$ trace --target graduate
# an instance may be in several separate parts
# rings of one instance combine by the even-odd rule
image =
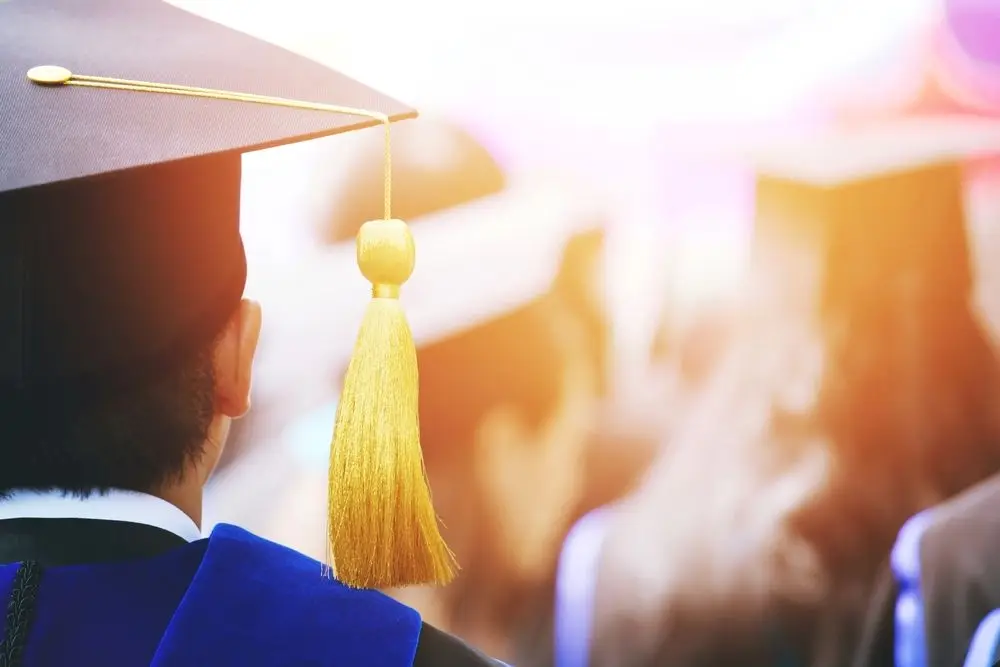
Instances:
[[[997,129],[971,119],[917,119],[810,135],[756,152],[756,215],[751,265],[733,339],[676,436],[633,495],[578,522],[563,545],[558,576],[555,663],[558,667],[653,666],[829,667],[849,665],[864,637],[863,612],[879,596],[878,573],[902,525],[911,515],[986,478],[1000,469],[1000,376],[991,342],[972,303],[972,259],[968,246],[960,160],[1000,144]],[[958,664],[931,660],[928,667]]]
[[[207,539],[201,535],[202,489],[221,455],[231,421],[248,411],[252,363],[262,320],[260,306],[242,298],[247,269],[240,234],[241,152],[413,117],[413,110],[324,67],[156,0],[20,0],[0,3],[0,424],[0,598],[7,610],[0,636],[0,664],[6,667],[327,665],[349,667],[470,666],[499,664],[422,621],[418,613],[372,589],[396,585],[447,582],[455,572],[426,493],[417,439],[406,436],[416,428],[415,366],[396,296],[411,259],[402,223],[377,221],[359,236],[359,260],[373,291],[348,378],[353,403],[340,411],[331,461],[331,558],[324,565],[234,526],[218,525]],[[388,246],[402,265],[371,260]],[[324,104],[377,112],[359,117]]]

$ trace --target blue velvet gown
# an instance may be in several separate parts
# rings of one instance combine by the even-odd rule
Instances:
[[[0,564],[0,591],[0,599],[8,602],[0,659],[26,667],[104,667],[150,665],[157,667],[225,667],[319,665],[335,667],[409,667],[413,665],[460,666],[497,665],[452,637],[422,623],[417,612],[378,592],[353,590],[325,576],[318,562],[231,525],[219,525],[210,537],[190,544],[155,527],[121,522],[69,519],[19,519],[0,521]]]

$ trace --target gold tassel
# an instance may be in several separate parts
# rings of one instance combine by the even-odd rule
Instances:
[[[454,558],[441,536],[426,477],[420,445],[418,406],[418,374],[415,344],[398,298],[401,285],[411,276],[415,259],[413,239],[406,224],[398,219],[365,222],[357,237],[357,260],[362,273],[373,285],[372,299],[365,314],[344,383],[331,450],[329,488],[330,543],[335,577],[344,584],[360,588],[384,588],[418,584],[447,584],[455,575]]]
[[[330,458],[329,499],[329,540],[334,575],[344,584],[360,588],[386,588],[420,584],[446,584],[454,578],[457,563],[440,534],[423,463],[419,437],[418,376],[415,345],[399,301],[400,286],[412,275],[415,259],[414,241],[405,223],[391,218],[391,175],[390,120],[385,114],[355,108],[207,88],[75,74],[62,66],[38,66],[26,73],[29,80],[43,86],[75,86],[207,98],[361,116],[381,122],[385,133],[384,220],[364,223],[357,237],[357,259],[363,275],[373,284],[373,298],[366,311],[347,374],[337,416]]]

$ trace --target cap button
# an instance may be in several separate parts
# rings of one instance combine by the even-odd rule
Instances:
[[[47,65],[49,66],[39,66],[31,68],[27,73],[28,79],[36,84],[45,85],[59,85],[67,83],[72,77],[72,73],[66,68],[59,66]]]

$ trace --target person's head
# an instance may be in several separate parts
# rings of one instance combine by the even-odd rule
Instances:
[[[966,215],[963,170],[959,162],[939,158],[982,141],[975,123],[936,127],[917,122],[846,133],[839,141],[822,143],[812,150],[813,163],[800,178],[762,177],[758,184],[759,264],[784,265],[787,271],[770,279],[785,282],[784,300],[799,304],[801,316],[810,326],[818,353],[814,396],[793,411],[807,416],[812,429],[828,441],[836,463],[836,483],[856,487],[852,493],[841,489],[836,493],[857,500],[867,497],[872,513],[886,512],[882,540],[891,539],[904,514],[945,498],[989,474],[1000,460],[999,374],[991,342],[981,323],[973,298],[975,289]],[[778,423],[803,423],[799,417]],[[890,486],[896,487],[894,494],[881,493]]]
[[[19,488],[60,489],[81,494],[113,488],[152,492],[182,483],[198,489],[217,459],[227,418],[244,412],[243,385],[249,386],[249,369],[260,323],[257,307],[241,300],[247,266],[239,231],[240,157],[225,155],[175,162],[0,195],[0,209],[12,214],[8,233],[19,229],[17,222],[28,224],[34,239],[21,257],[27,275],[6,286],[24,313],[2,332],[16,346],[4,347],[4,376],[0,380],[3,444],[0,448],[0,492]]]
[[[248,411],[252,363],[261,325],[260,305],[244,299],[217,335],[170,364],[121,390],[103,391],[98,387],[42,394],[27,401],[8,401],[0,404],[7,430],[0,453],[0,495],[16,489],[59,489],[83,496],[111,489],[123,489],[156,494],[171,494],[176,487],[199,488],[204,485],[221,456],[231,420]]]
[[[885,294],[868,304],[860,303],[817,322],[806,312],[774,306],[750,307],[726,354],[685,425],[656,462],[640,490],[623,502],[602,553],[602,587],[596,602],[595,655],[610,662],[623,654],[633,656],[635,665],[712,664],[735,660],[747,665],[773,665],[782,647],[840,665],[853,647],[851,637],[876,569],[883,563],[902,523],[911,515],[996,471],[1000,465],[1000,376],[989,340],[968,301],[910,301]]]
[[[0,154],[5,158],[0,174],[0,493],[20,488],[55,488],[83,494],[112,487],[154,492],[180,482],[198,490],[218,456],[229,419],[246,411],[250,366],[261,320],[257,306],[242,300],[247,268],[241,233],[242,153],[358,129],[369,121],[294,102],[325,90],[325,102],[347,106],[370,103],[394,120],[414,114],[409,108],[315,62],[162,2],[137,7],[110,0],[94,0],[85,16],[72,3],[44,0],[0,5]],[[76,86],[86,74],[153,82],[122,88],[106,81]],[[267,106],[244,101],[239,91],[293,97]],[[203,93],[223,82],[235,92]],[[72,64],[76,71],[41,64],[54,61]],[[191,68],[191,53],[199,53],[200,67]],[[161,83],[178,94],[162,94]]]
[[[606,590],[597,606],[598,650],[605,656],[633,655],[633,664],[670,664],[686,655],[694,662],[722,657],[710,646],[729,647],[747,664],[774,664],[775,631],[784,631],[784,644],[823,664],[843,664],[876,569],[884,562],[902,524],[911,515],[994,473],[1000,466],[1000,371],[995,354],[973,306],[960,173],[957,165],[918,167],[850,179],[842,185],[766,180],[758,188],[758,247],[752,284],[759,289],[747,300],[727,356],[715,372],[694,420],[665,453],[641,491],[627,501],[604,547]],[[686,506],[693,510],[654,528],[665,508]]]

